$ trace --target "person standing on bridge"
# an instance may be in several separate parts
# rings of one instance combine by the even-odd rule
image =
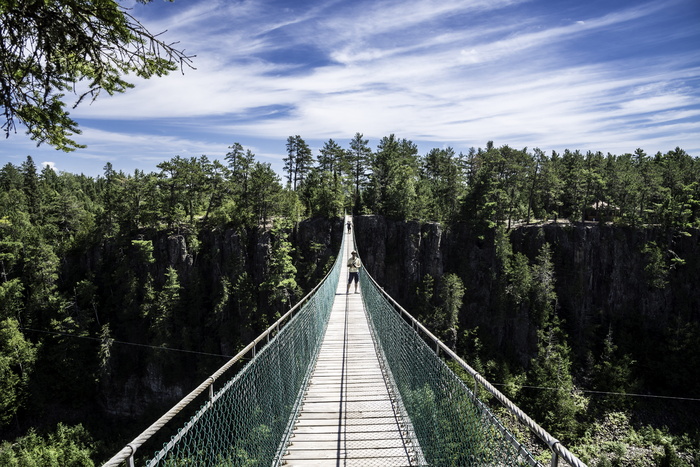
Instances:
[[[352,251],[351,256],[347,263],[349,274],[347,286],[346,294],[349,293],[350,286],[353,281],[355,282],[355,293],[358,293],[359,271],[360,266],[361,268],[361,261],[360,261],[356,251]]]
[[[347,224],[347,229],[348,235],[351,231],[351,225],[352,227],[351,221],[348,221]]]

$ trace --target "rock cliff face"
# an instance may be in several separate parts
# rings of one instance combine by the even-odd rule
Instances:
[[[509,234],[513,251],[524,253],[532,263],[544,244],[549,243],[552,249],[559,315],[565,319],[572,347],[580,360],[612,328],[617,343],[633,350],[637,359],[652,358],[653,351],[644,351],[639,341],[664,342],[664,334],[669,327],[700,321],[700,232],[672,233],[649,228],[641,229],[594,224],[550,225],[518,227]],[[530,318],[523,310],[498,309],[495,285],[498,273],[498,263],[493,237],[479,238],[465,226],[457,226],[445,231],[439,224],[391,221],[379,216],[356,216],[354,220],[359,252],[367,269],[387,291],[410,311],[417,285],[424,274],[431,274],[435,279],[446,273],[456,273],[463,280],[466,291],[460,315],[460,329],[480,327],[482,338],[502,351],[509,352],[526,364],[536,348],[536,333]],[[649,269],[651,254],[642,250],[650,244],[656,247],[663,261],[655,271]],[[667,283],[666,287],[653,286],[653,274],[660,275]]]
[[[222,229],[201,232],[197,238],[183,235],[156,234],[151,238],[140,236],[139,240],[152,240],[154,263],[147,264],[137,259],[128,242],[118,245],[108,242],[97,245],[77,258],[77,266],[95,277],[95,281],[102,290],[117,289],[112,278],[136,277],[136,289],[142,285],[147,275],[153,278],[154,290],[160,290],[165,282],[166,269],[173,267],[177,272],[183,304],[173,314],[176,337],[164,346],[225,355],[231,355],[258,335],[260,323],[251,323],[265,313],[273,315],[265,294],[255,292],[267,278],[274,233],[266,229]],[[220,358],[157,351],[153,349],[116,346],[112,350],[109,369],[102,377],[97,397],[99,406],[107,414],[118,417],[135,417],[148,411],[169,407],[226,361]],[[341,220],[312,219],[302,222],[287,233],[293,246],[292,261],[299,272],[297,280],[302,290],[307,291],[320,280],[339,249],[343,226]],[[141,315],[137,304],[118,318],[110,317],[113,336],[118,340],[145,344],[149,342],[148,320]],[[222,279],[228,279],[231,286],[230,297],[220,317],[212,317],[217,300],[221,301]],[[235,290],[237,278],[247,275],[251,292]],[[254,311],[255,315],[242,314],[238,311],[242,306]],[[121,302],[124,298],[113,296],[105,300]],[[126,299],[132,304],[140,298]],[[101,311],[104,320],[109,312]],[[113,271],[121,267],[119,275]]]
[[[594,225],[547,225],[521,227],[509,233],[513,251],[524,253],[532,263],[546,242],[552,247],[559,315],[566,320],[566,330],[579,363],[584,361],[589,350],[598,355],[601,338],[612,328],[618,346],[625,349],[649,374],[664,370],[663,363],[654,359],[658,352],[677,352],[678,365],[700,363],[700,344],[694,341],[672,347],[673,328],[680,332],[689,326],[700,327],[700,234],[696,231],[683,235],[653,230]],[[478,327],[485,345],[526,365],[536,350],[536,328],[526,308],[504,310],[497,284],[500,268],[493,237],[480,237],[463,225],[445,229],[436,223],[394,222],[379,216],[356,216],[353,224],[360,254],[367,271],[395,298],[410,311],[415,302],[417,286],[427,273],[436,279],[448,273],[458,274],[467,289],[458,319],[461,331]],[[234,287],[236,278],[245,272],[254,287],[266,280],[273,237],[269,230],[222,230],[203,231],[197,238],[164,234],[152,238],[154,263],[147,266],[157,291],[162,287],[166,268],[175,267],[188,304],[176,316],[180,327],[186,330],[193,348],[200,349],[203,338],[208,352],[232,355],[239,344],[252,340],[260,331],[248,322],[266,310],[266,297],[253,295],[244,299],[241,290],[231,290],[231,300],[254,300],[255,317],[243,314],[232,304],[222,317],[213,319],[211,311],[221,296],[222,278],[228,278]],[[143,351],[114,349],[109,376],[102,381],[98,397],[101,409],[117,417],[142,414],[155,403],[164,408],[171,405],[220,365],[222,360],[182,356],[163,358],[156,352],[143,358]],[[293,261],[298,271],[297,281],[304,291],[311,288],[320,280],[338,250],[344,228],[342,220],[313,219],[301,223],[288,234],[294,248]],[[115,262],[126,261],[131,274],[146,276],[129,254],[128,245],[101,244],[77,258],[79,267],[94,275],[96,285],[105,291],[113,285],[106,284]],[[149,335],[133,314],[122,317],[122,328],[112,326],[116,339],[145,343]],[[649,254],[641,251],[653,241],[664,260],[660,272],[669,286],[661,288],[650,285]],[[189,380],[177,376],[187,373]],[[457,346],[465,344],[460,336]]]
[[[597,325],[611,323],[617,327],[629,327],[632,323],[643,330],[666,329],[674,318],[695,322],[700,320],[700,291],[697,286],[700,282],[700,235],[698,231],[686,234],[649,229],[592,225],[565,226],[548,225],[541,227],[526,227],[515,230],[511,237],[514,248],[531,256],[545,241],[553,246],[559,304],[565,310],[578,339],[585,339],[584,333],[595,329]],[[659,249],[663,262],[656,274],[662,274],[668,286],[660,288],[653,285],[653,271],[648,270],[650,255],[642,250],[652,243]],[[683,260],[674,263],[673,257]]]

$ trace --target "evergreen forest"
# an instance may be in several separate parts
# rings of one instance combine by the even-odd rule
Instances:
[[[391,134],[373,146],[358,132],[345,148],[330,138],[315,154],[300,135],[288,137],[281,174],[236,142],[222,159],[176,156],[157,165],[157,171],[126,173],[109,163],[97,178],[38,167],[32,158],[0,168],[0,465],[100,465],[294,305],[330,269],[340,244],[344,212],[354,214],[359,253],[368,270],[404,307],[590,466],[637,465],[700,465],[700,165],[700,160],[679,148],[651,155],[640,149],[621,155],[566,150],[560,153],[492,144],[458,153],[446,146],[420,154],[415,143]],[[435,254],[410,253],[412,245]]]

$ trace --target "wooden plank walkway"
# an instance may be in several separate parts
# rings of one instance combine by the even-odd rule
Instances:
[[[291,437],[287,452],[282,461],[285,466],[410,466],[412,451],[402,435],[401,427],[390,398],[387,386],[371,336],[360,293],[354,294],[354,284],[346,295],[348,268],[343,266],[327,330],[313,374]],[[346,265],[352,246],[351,236],[347,236],[343,260]]]

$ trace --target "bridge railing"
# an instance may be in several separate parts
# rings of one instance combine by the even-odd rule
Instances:
[[[408,419],[409,434],[420,447],[424,459],[419,462],[431,465],[541,465],[477,397],[479,387],[483,388],[497,400],[514,416],[548,446],[552,453],[551,467],[557,467],[560,457],[574,467],[587,467],[579,459],[520,409],[412,316],[381,288],[363,267],[360,271],[363,296],[375,337],[396,389],[400,395],[399,411]],[[472,377],[474,382],[473,390],[444,363],[438,352],[443,352]]]
[[[146,466],[167,465],[223,465],[268,466],[275,465],[287,443],[291,425],[296,417],[301,391],[305,388],[326,329],[337,287],[345,239],[343,234],[340,252],[331,270],[319,284],[296,305],[259,336],[108,461],[103,466],[118,466],[125,463],[133,467],[136,450],[207,390],[208,399],[183,427],[147,462]],[[248,355],[252,356],[251,360],[215,393],[213,384]]]

